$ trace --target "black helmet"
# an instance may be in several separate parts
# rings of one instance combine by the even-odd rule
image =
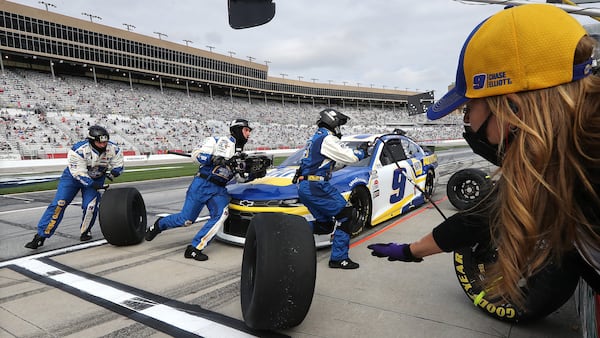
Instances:
[[[336,136],[341,137],[341,133],[340,126],[345,125],[350,118],[336,110],[329,108],[320,112],[320,117],[316,124],[320,127],[324,127],[334,132]]]
[[[95,125],[88,128],[88,134],[87,138],[91,141],[105,142],[109,141],[109,134],[105,128],[97,125]]]
[[[251,131],[252,129],[249,125],[248,121],[244,119],[234,119],[230,124],[230,132],[232,136],[236,139],[236,148],[241,149],[242,149],[245,144],[247,140],[244,136],[242,130],[245,127],[249,128]]]
[[[236,129],[242,130],[241,129],[244,127],[248,127],[251,131],[253,129],[249,126],[249,122],[247,120],[243,119],[236,119],[232,121],[230,125],[230,132],[234,133],[232,132]]]

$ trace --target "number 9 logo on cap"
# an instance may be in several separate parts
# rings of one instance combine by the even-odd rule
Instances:
[[[476,89],[481,89],[485,87],[486,79],[486,74],[476,74],[473,78],[473,89],[478,90]]]

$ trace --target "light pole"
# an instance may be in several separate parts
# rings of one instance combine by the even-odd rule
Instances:
[[[162,36],[168,37],[169,36],[165,34],[160,32],[153,32],[153,33],[158,35],[160,41],[161,39],[162,41]]]
[[[215,50],[215,47],[214,46],[206,45],[207,46],[204,46],[208,48],[211,53],[214,48]]]
[[[303,78],[303,76],[298,76],[298,80],[301,81]]]
[[[193,43],[193,41],[185,39],[183,40],[186,44],[186,46],[189,46],[189,43]]]
[[[126,26],[127,30],[130,31],[133,29],[137,28],[133,25],[125,23],[121,24],[125,26]]]
[[[251,56],[247,56],[248,60],[251,62],[255,59],[257,59]]]
[[[228,52],[231,58],[232,57],[234,56],[232,55],[236,55],[236,53],[232,51],[228,51]]]
[[[38,1],[39,4],[45,5],[46,12],[47,11],[49,11],[48,7],[52,7],[56,8],[56,6],[54,4],[45,2],[43,1]]]
[[[281,75],[284,80],[285,78],[288,74],[282,73],[281,73],[279,74]]]
[[[267,67],[268,67],[268,64],[273,62],[266,60],[264,62]]]
[[[83,12],[82,11],[81,15],[88,16],[90,18],[90,22],[93,22],[93,18],[100,20],[102,20],[102,18],[98,16]]]
[[[312,78],[311,79],[313,82],[314,84],[317,79],[318,81],[318,78]]]

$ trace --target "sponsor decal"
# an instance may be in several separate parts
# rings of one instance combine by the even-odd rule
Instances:
[[[456,274],[463,289],[467,294],[470,299],[474,300],[479,294],[479,290],[475,290],[467,274],[465,273],[463,261],[463,256],[455,252],[454,254],[455,268]],[[479,302],[475,305],[500,318],[505,318],[509,319],[514,318],[517,314],[515,309],[509,304],[495,305],[484,298],[481,298]],[[479,267],[483,271],[485,270],[483,266]]]
[[[422,175],[422,164],[420,161],[412,159],[412,164],[415,174],[418,175]]]
[[[512,79],[507,76],[506,72],[496,72],[498,73],[478,74],[473,76],[473,89],[477,90],[480,89],[490,88],[503,86],[512,84]]]
[[[366,184],[369,182],[367,181],[363,178],[354,178],[349,184],[350,187],[352,187],[356,185],[357,183],[361,182]]]

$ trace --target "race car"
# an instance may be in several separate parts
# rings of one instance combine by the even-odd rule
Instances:
[[[336,164],[330,182],[358,209],[360,226],[355,235],[367,227],[376,225],[420,206],[426,202],[423,192],[429,196],[433,194],[437,180],[435,170],[438,165],[437,157],[432,148],[419,145],[405,134],[401,129],[388,134],[361,134],[342,137],[342,141],[350,148],[357,148],[366,143],[369,147],[369,156],[356,163],[348,165]],[[216,235],[219,240],[238,245],[244,245],[246,232],[250,222],[257,213],[276,212],[303,216],[309,221],[315,220],[308,210],[299,200],[296,186],[292,181],[300,162],[304,149],[300,149],[275,168],[268,171],[265,177],[246,183],[231,184],[226,187],[231,197],[229,207],[229,216],[224,225]],[[331,245],[331,234],[320,235],[314,234],[317,248]]]

